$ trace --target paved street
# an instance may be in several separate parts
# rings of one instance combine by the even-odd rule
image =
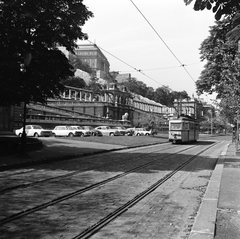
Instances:
[[[71,238],[82,233],[90,227],[95,225],[105,217],[112,214],[118,208],[124,205],[155,182],[167,175],[185,160],[190,158],[198,152],[211,146],[210,150],[199,156],[191,163],[175,174],[164,184],[158,187],[151,194],[147,195],[141,200],[119,216],[101,230],[94,234],[93,238],[131,238],[131,236],[135,238],[159,238],[159,235],[164,235],[168,238],[174,238],[178,235],[183,238],[189,236],[200,205],[219,154],[226,145],[226,140],[217,146],[212,146],[211,140],[197,145],[183,145],[176,146],[168,143],[144,148],[123,149],[115,152],[116,145],[108,145],[110,152],[105,154],[82,157],[75,159],[10,171],[1,172],[1,201],[2,205],[0,221],[0,226],[3,238]],[[83,148],[94,149],[105,145],[99,146],[89,143]],[[53,142],[51,147],[62,147],[60,143]],[[177,156],[169,156],[176,152]],[[133,169],[138,171],[128,171]]]

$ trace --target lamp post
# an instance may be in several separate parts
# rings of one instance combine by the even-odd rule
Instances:
[[[154,110],[152,106],[150,110],[151,112],[151,117],[150,121],[151,127],[152,136],[154,136],[154,123],[155,119],[154,114]]]
[[[210,112],[211,118],[211,137],[213,133],[213,119],[212,108]]]
[[[26,77],[27,69],[30,63],[32,58],[32,54],[30,52],[26,52],[24,55],[24,71],[23,69],[24,75],[23,74],[24,80],[24,104],[23,121],[23,130],[21,138],[21,150],[20,154],[21,156],[25,156],[26,154],[26,104],[27,106],[26,97]]]
[[[236,114],[237,112],[237,126],[235,138],[236,142],[235,141],[236,145],[236,153],[238,151],[238,147],[239,135],[239,122],[240,124],[239,115],[239,110],[237,110]]]

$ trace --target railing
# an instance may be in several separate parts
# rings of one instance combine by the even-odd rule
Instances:
[[[38,103],[34,103],[33,105],[32,103],[28,105],[28,108],[33,109],[39,111],[43,110],[50,113],[56,113],[67,116],[74,116],[72,115],[79,117],[79,116],[81,117],[97,119],[102,119],[102,117],[94,116],[89,114],[83,113],[78,112],[65,109],[61,109],[57,107],[47,105],[43,105]]]
[[[27,119],[26,120],[28,124],[33,123],[41,123],[48,124],[63,125],[63,124],[68,125],[93,125],[91,126],[108,125],[117,126],[121,125],[130,127],[131,125],[130,121],[126,120],[112,120],[103,118],[95,119],[88,117],[90,118],[63,116],[43,115],[27,115]]]

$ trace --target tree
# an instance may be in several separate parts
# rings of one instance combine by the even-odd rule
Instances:
[[[70,76],[73,76],[73,68],[63,53],[57,49],[57,46],[65,46],[67,50],[73,53],[77,39],[86,39],[87,35],[83,33],[81,27],[93,14],[83,5],[82,0],[43,0],[39,1],[25,0],[1,0],[0,3],[0,90],[0,102],[11,103],[25,101],[45,102],[48,97],[53,97],[58,96],[63,87],[61,81],[66,79]],[[32,56],[32,60],[28,66],[23,64],[24,56],[30,53]]]
[[[105,87],[99,83],[98,82],[98,78],[97,78],[94,76],[92,76],[90,80],[89,85],[88,84],[85,88],[92,91],[97,93],[101,93],[103,91],[103,87]]]
[[[220,110],[220,114],[223,118],[224,116],[230,124],[235,124],[236,120],[237,113],[238,109],[239,101],[235,98],[234,100],[234,96],[231,97],[225,98],[224,97],[221,101],[219,105]]]
[[[177,100],[190,99],[190,98],[187,92],[185,90],[180,92],[174,91],[171,92],[171,93],[173,97],[174,101],[176,98]]]
[[[138,94],[144,97],[145,97],[148,90],[148,88],[145,83],[142,82],[137,80],[136,78],[131,78],[129,81],[124,83],[124,84],[129,91],[133,93]]]
[[[238,0],[230,0],[232,1],[226,0],[195,0],[195,1],[194,5],[194,10],[198,11],[201,10],[207,9],[208,10],[212,10],[215,15],[215,18],[216,20],[220,20],[223,15],[227,15],[226,16],[234,14],[238,11],[240,10],[240,5]],[[187,5],[191,4],[194,0],[184,0],[185,4]]]
[[[207,61],[201,74],[198,81],[196,83],[197,89],[200,94],[204,93],[202,92],[211,93],[216,92],[218,98],[222,98],[229,94],[233,93],[231,89],[238,89],[238,75],[239,69],[237,45],[232,43],[227,40],[226,34],[230,31],[231,27],[231,16],[222,21],[218,21],[215,25],[210,28],[210,36],[202,42],[200,49],[201,59],[202,61],[206,60]]]
[[[93,74],[93,70],[91,68],[87,63],[83,61],[79,58],[76,56],[72,54],[70,54],[69,60],[71,65],[73,66],[75,70],[78,69],[86,72],[90,74]]]
[[[71,77],[69,77],[69,78],[63,81],[62,82],[63,85],[71,86],[73,87],[80,88],[84,88],[86,87],[86,83],[82,78],[75,76]]]
[[[152,87],[148,87],[145,97],[151,100],[154,100],[155,91],[154,90]]]
[[[227,34],[227,36],[228,40],[229,40],[235,43],[239,41],[240,39],[240,13],[238,13],[233,17],[232,21],[232,25],[233,29],[230,30]]]
[[[155,92],[154,96],[154,100],[157,102],[169,107],[173,106],[174,99],[172,94],[171,93],[171,89],[169,87],[165,86],[161,87],[158,87]]]

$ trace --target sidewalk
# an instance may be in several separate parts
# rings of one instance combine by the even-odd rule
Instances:
[[[224,166],[222,174],[220,192],[218,203],[217,219],[216,224],[216,235],[215,239],[236,239],[240,238],[240,154],[236,155],[236,148],[234,143],[230,143],[227,153],[224,158]]]
[[[236,155],[236,148],[234,143],[229,143],[223,150],[219,158],[216,166],[214,170],[198,212],[197,216],[192,229],[189,239],[240,239],[240,156]]]

